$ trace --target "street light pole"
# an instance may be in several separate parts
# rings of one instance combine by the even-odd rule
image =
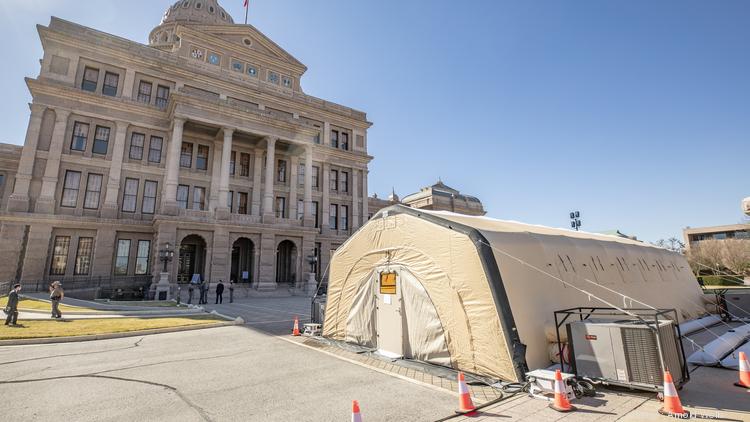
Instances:
[[[581,213],[580,215],[580,211],[573,211],[569,213],[570,218],[570,222],[571,228],[573,228],[577,231],[578,231],[582,224],[580,219]]]
[[[166,273],[167,269],[168,263],[172,261],[174,256],[174,251],[171,246],[169,242],[167,242],[164,248],[159,251],[159,255],[160,259],[163,263],[163,272]]]

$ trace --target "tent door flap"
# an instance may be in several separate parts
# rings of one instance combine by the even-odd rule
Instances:
[[[379,287],[377,291],[377,307],[376,311],[377,325],[377,346],[381,354],[393,358],[400,358],[404,356],[403,321],[401,289],[398,288],[399,281],[398,276],[395,272],[383,272],[379,274]]]

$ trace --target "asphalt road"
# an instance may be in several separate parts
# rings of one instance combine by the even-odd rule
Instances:
[[[338,421],[348,421],[351,417],[351,400],[359,399],[365,421],[430,421],[451,414],[457,404],[454,396],[367,369],[290,343],[250,327],[235,326],[222,328],[93,342],[51,345],[0,347],[0,395],[3,399],[2,420],[33,421]],[[266,314],[265,321],[276,321]],[[261,309],[246,308],[254,312]]]

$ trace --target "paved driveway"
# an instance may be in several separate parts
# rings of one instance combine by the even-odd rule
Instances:
[[[430,421],[452,413],[457,400],[454,396],[367,369],[290,343],[247,327],[234,326],[222,328],[122,339],[70,344],[0,347],[0,395],[3,399],[2,419],[24,421],[100,421],[115,420],[184,421],[350,421],[351,400],[359,399],[366,421]]]

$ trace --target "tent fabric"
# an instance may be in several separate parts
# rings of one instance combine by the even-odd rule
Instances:
[[[549,366],[548,342],[544,327],[554,326],[554,311],[581,306],[602,307],[606,305],[561,282],[557,278],[621,307],[642,307],[639,303],[625,300],[611,289],[658,308],[676,308],[680,317],[686,320],[703,314],[700,288],[682,255],[630,239],[443,212],[418,210],[397,205],[382,210],[340,247],[332,258],[323,335],[338,340],[377,342],[377,326],[371,325],[374,334],[347,333],[352,326],[347,322],[359,318],[357,326],[364,327],[373,322],[369,308],[363,307],[358,292],[377,283],[377,268],[395,264],[405,269],[423,289],[434,305],[435,317],[425,313],[408,314],[406,324],[410,324],[409,317],[433,320],[420,322],[424,327],[438,327],[435,318],[439,320],[447,347],[449,365],[455,369],[511,381],[521,381],[524,367],[541,368]]]

